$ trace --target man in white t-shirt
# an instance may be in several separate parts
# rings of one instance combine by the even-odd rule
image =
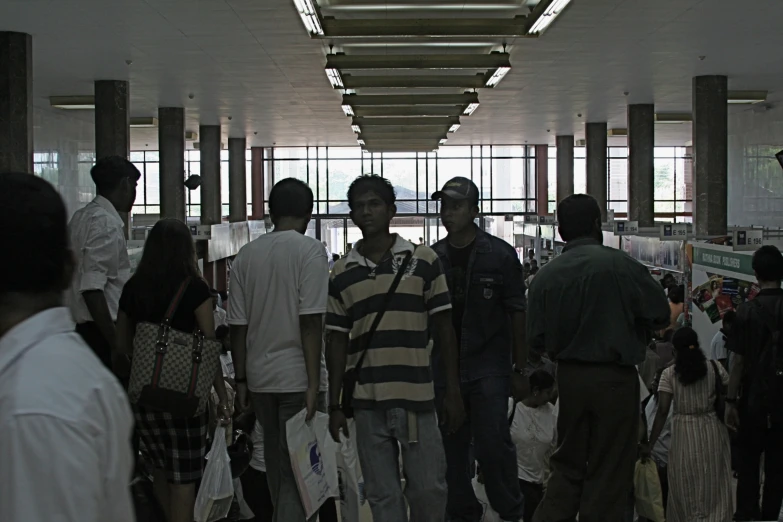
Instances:
[[[323,316],[326,312],[329,274],[325,248],[321,243],[304,235],[312,215],[313,197],[311,189],[303,182],[289,177],[275,185],[270,194],[269,205],[274,231],[258,238],[241,249],[233,264],[231,273],[228,322],[231,328],[232,351],[239,404],[245,410],[251,404],[264,430],[265,456],[270,492],[275,509],[273,522],[292,522],[306,520],[288,453],[285,425],[289,419],[306,407],[308,420],[314,416],[316,410],[325,411],[326,372],[323,351]]]
[[[729,368],[728,363],[729,353],[726,347],[726,338],[730,333],[736,315],[734,311],[729,311],[725,313],[722,322],[722,328],[716,333],[711,342],[709,351],[706,355],[707,359],[720,362],[728,371]]]

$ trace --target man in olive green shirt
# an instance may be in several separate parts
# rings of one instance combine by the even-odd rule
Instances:
[[[630,494],[637,449],[640,402],[639,378],[635,366],[643,361],[650,333],[668,326],[670,311],[664,292],[645,267],[622,252],[602,245],[601,214],[597,201],[588,195],[574,195],[563,200],[558,207],[559,233],[567,244],[562,254],[540,270],[529,288],[527,326],[530,350],[545,354],[558,363],[557,380],[560,397],[557,450],[551,459],[551,474],[545,496],[536,513],[535,522],[557,522],[573,520],[578,512],[580,522],[620,522]]]

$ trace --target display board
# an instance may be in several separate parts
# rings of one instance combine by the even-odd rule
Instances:
[[[699,336],[702,347],[706,348],[722,326],[721,320],[728,311],[735,310],[742,303],[754,298],[759,291],[751,265],[753,252],[735,252],[729,247],[701,243],[689,244],[688,255],[691,262],[691,282],[690,289],[691,305],[689,310],[692,320],[692,326]]]

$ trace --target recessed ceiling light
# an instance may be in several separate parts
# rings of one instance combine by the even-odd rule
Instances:
[[[311,0],[294,0],[294,3],[305,27],[311,35],[322,35],[324,34],[322,26],[313,4]]]
[[[346,116],[352,117],[355,116],[354,111],[351,105],[346,104],[342,104],[342,109]]]
[[[460,124],[453,124],[449,129],[449,131],[447,132],[453,133],[457,131],[460,127]]]
[[[357,139],[357,143],[362,146],[365,146],[365,141],[362,139]]]
[[[498,67],[495,71],[487,81],[486,83],[486,87],[495,87],[505,76],[509,72],[511,68],[509,67]]]
[[[607,131],[607,136],[610,137],[625,137],[629,134],[627,128],[612,128]]]
[[[333,88],[342,89],[344,88],[344,84],[342,78],[338,69],[334,68],[326,68],[325,71],[328,78]]]
[[[186,131],[185,134],[185,139],[188,141],[193,141],[198,139],[198,133],[197,133],[193,131]]]
[[[554,21],[557,17],[570,2],[572,0],[553,0],[545,10],[539,17],[528,32],[530,34],[542,34]]]
[[[729,104],[751,104],[763,102],[767,100],[768,91],[762,90],[758,91],[728,91],[727,97]]]
[[[158,128],[158,119],[153,117],[136,117],[134,118],[130,118],[130,128]]]
[[[54,96],[50,97],[50,105],[55,108],[70,110],[95,110],[95,105],[94,96],[90,95],[84,96]]]
[[[479,107],[479,102],[474,102],[476,103],[471,103],[464,109],[463,114],[468,116],[473,114],[472,113]]]
[[[359,125],[352,125],[352,128],[353,132],[357,133],[357,134],[361,133],[361,129],[360,129]]]
[[[441,145],[446,144],[447,140],[447,138],[442,138],[441,140],[440,138],[439,145]]]

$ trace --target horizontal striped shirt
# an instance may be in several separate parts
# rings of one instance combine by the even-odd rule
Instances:
[[[412,255],[398,288],[391,300],[375,334],[370,339],[353,398],[353,407],[363,409],[376,408],[380,409],[401,408],[412,411],[425,411],[434,409],[434,391],[430,361],[431,345],[429,331],[429,316],[451,308],[446,279],[435,251],[425,246],[417,247],[398,236],[389,256],[377,266],[359,254],[361,243],[345,258],[336,263],[331,277],[326,324],[326,329],[350,334],[347,363],[348,370],[355,367],[360,355],[360,347],[366,344],[363,337],[368,334],[376,314],[383,306],[389,289],[407,254]]]

